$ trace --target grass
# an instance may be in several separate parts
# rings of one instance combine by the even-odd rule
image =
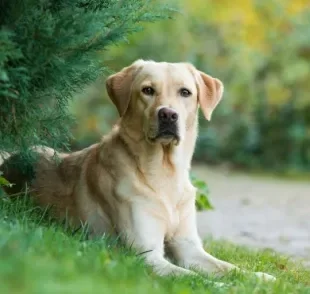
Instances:
[[[244,268],[253,271],[264,271],[274,275],[279,279],[274,283],[267,283],[259,282],[251,276],[232,273],[221,279],[210,277],[193,278],[157,277],[143,264],[143,260],[130,250],[122,247],[115,241],[103,238],[95,240],[88,240],[86,228],[74,233],[67,228],[65,224],[60,225],[49,218],[46,213],[22,199],[12,202],[2,197],[0,201],[0,293],[36,293],[40,294],[49,293],[131,293],[140,294],[167,293],[171,294],[176,293],[184,294],[195,293],[282,293],[310,293],[310,272],[291,262],[287,258],[268,251],[256,252],[224,242],[208,241],[206,246],[210,252],[220,258],[235,263]],[[218,281],[228,283],[225,287],[219,288],[213,281]]]

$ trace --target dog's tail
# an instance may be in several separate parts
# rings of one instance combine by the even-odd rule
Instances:
[[[13,153],[1,152],[2,154],[0,160],[0,171],[2,172],[2,176],[12,185],[6,185],[2,186],[5,193],[11,196],[17,196],[23,193],[26,189],[30,187],[33,180],[35,176],[35,170],[36,162],[42,158],[50,160],[57,157],[62,158],[62,154],[58,153],[53,149],[48,147],[42,146],[35,146],[31,148],[31,152],[33,156],[32,160],[29,158],[25,158],[24,154],[18,153]]]
[[[9,158],[11,154],[7,152],[3,151],[0,151],[0,166],[3,164],[5,160]]]

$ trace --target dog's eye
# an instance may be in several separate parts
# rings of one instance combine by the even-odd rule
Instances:
[[[149,96],[150,96],[154,95],[155,91],[152,87],[144,87],[142,90],[143,93]]]
[[[184,88],[181,88],[183,89],[179,89],[181,90],[179,91],[181,96],[184,97],[189,97],[192,93],[188,90]]]

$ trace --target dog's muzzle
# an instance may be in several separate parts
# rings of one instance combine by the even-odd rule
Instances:
[[[167,107],[162,107],[158,112],[158,132],[156,138],[157,139],[161,138],[164,139],[175,139],[179,141],[178,121],[179,117],[177,112],[176,111],[172,109]]]

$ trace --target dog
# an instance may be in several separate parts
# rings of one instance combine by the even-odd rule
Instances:
[[[133,246],[138,252],[142,252],[146,262],[158,275],[196,275],[195,269],[202,273],[220,276],[232,270],[241,270],[236,266],[225,261],[220,260],[206,252],[197,231],[195,202],[196,190],[190,180],[189,174],[198,131],[198,110],[201,109],[206,119],[210,121],[213,112],[223,96],[223,85],[221,81],[202,72],[189,63],[172,63],[137,60],[131,65],[108,77],[106,81],[107,93],[119,112],[120,119],[109,134],[98,143],[80,151],[69,154],[59,153],[50,148],[42,146],[32,148],[39,154],[31,176],[23,174],[10,164],[14,156],[4,162],[1,169],[8,180],[16,185],[6,189],[7,193],[15,193],[23,187],[23,183],[27,182],[35,201],[42,206],[50,206],[54,215],[59,219],[68,218],[73,226],[82,222],[87,224],[94,235],[108,234],[121,237],[124,242]],[[275,280],[273,276],[258,271],[255,275],[264,280]],[[176,262],[174,264],[165,258],[165,248],[168,248]],[[55,164],[55,156],[61,160]]]

